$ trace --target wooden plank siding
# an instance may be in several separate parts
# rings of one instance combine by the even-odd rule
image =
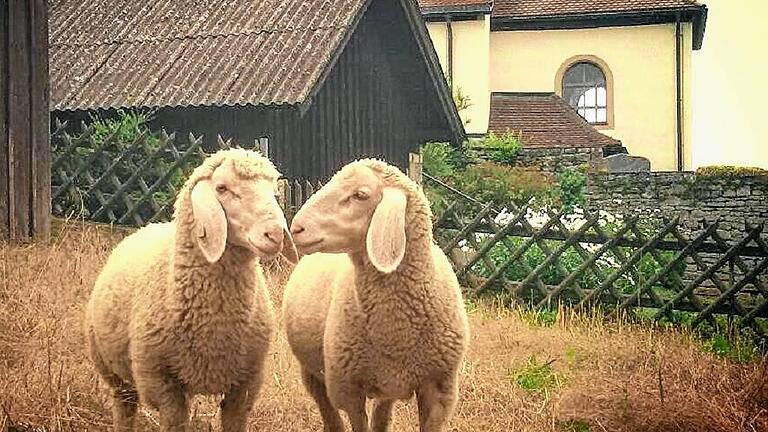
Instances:
[[[48,23],[47,0],[30,0],[30,25],[32,29],[30,42],[32,46],[30,62],[31,78],[30,106],[31,140],[31,173],[32,177],[31,194],[32,212],[31,226],[32,232],[39,239],[47,238],[50,228],[51,202],[51,175],[50,116],[48,49]]]
[[[31,139],[29,86],[30,76],[30,42],[27,36],[30,22],[29,9],[23,6],[21,1],[11,1],[9,5],[8,60],[9,92],[7,117],[9,132],[8,156],[9,160],[8,174],[9,194],[9,222],[11,238],[23,239],[28,236],[31,223],[31,179],[29,175],[31,168],[31,155],[29,148]]]
[[[0,102],[0,188],[0,230],[3,237],[24,241],[34,236],[44,239],[49,235],[50,212],[50,148],[49,125],[47,4],[45,0],[13,0],[0,3]]]
[[[267,106],[162,107],[155,112],[153,127],[178,132],[183,139],[190,131],[197,136],[203,135],[206,148],[214,148],[217,134],[249,149],[259,137],[269,136],[269,155],[286,177],[298,179],[323,180],[348,161],[363,157],[382,157],[405,171],[408,165],[408,154],[427,140],[451,141],[451,128],[441,105],[414,35],[410,29],[400,2],[373,1],[363,16],[332,67],[312,98],[302,106],[289,105]],[[87,119],[89,114],[82,112],[58,112],[58,118],[73,120]],[[113,110],[101,115],[115,115]]]
[[[9,236],[10,201],[9,198],[8,153],[9,147],[7,118],[8,107],[8,10],[7,2],[3,2],[0,8],[0,238],[4,238]]]

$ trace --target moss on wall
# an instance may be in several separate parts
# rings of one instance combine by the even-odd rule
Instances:
[[[697,176],[706,177],[716,177],[732,179],[738,177],[749,176],[768,177],[768,170],[760,168],[754,167],[719,166],[707,166],[699,168],[696,172]]]

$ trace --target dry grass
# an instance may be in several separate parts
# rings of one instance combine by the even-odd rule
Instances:
[[[461,398],[449,431],[768,431],[768,362],[737,365],[702,352],[689,336],[656,329],[602,321],[599,315],[589,316],[561,313],[556,323],[548,327],[529,325],[525,314],[484,303],[472,309],[473,339],[469,357],[463,368]],[[37,430],[53,431],[106,430],[110,422],[109,403],[105,386],[100,383],[85,354],[81,325],[84,305],[93,282],[110,249],[125,233],[71,222],[57,228],[56,239],[49,244],[16,247],[0,244],[0,431]],[[274,431],[322,431],[318,413],[301,388],[296,365],[279,333],[273,347],[266,384],[251,416],[251,429]],[[194,404],[195,430],[210,430],[216,423],[216,404],[212,398],[198,398]],[[417,431],[416,411],[413,402],[397,405],[393,431]],[[552,374],[541,388],[521,389],[516,380],[527,373],[526,365],[545,365],[538,371]],[[156,430],[155,413],[142,409],[142,430]]]

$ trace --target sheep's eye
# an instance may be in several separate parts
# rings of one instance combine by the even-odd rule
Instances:
[[[227,191],[227,189],[226,185],[222,184],[220,184],[216,186],[216,191],[219,193],[223,193]]]
[[[366,200],[370,197],[369,196],[366,192],[362,191],[356,191],[353,195],[354,198],[361,201]]]

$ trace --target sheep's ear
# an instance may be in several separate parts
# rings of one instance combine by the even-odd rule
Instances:
[[[406,244],[405,223],[405,215],[407,199],[403,191],[393,188],[385,188],[381,201],[375,209],[367,234],[366,243],[367,254],[373,265],[380,271],[384,273],[390,273],[397,269],[404,257]]]
[[[283,216],[283,229],[284,233],[283,246],[281,253],[289,261],[295,265],[299,260],[298,253],[287,223],[287,220]]]
[[[193,213],[195,221],[195,235],[198,246],[209,263],[213,263],[219,260],[225,249],[227,236],[227,220],[223,209],[216,196],[210,181],[206,180],[201,180],[194,187],[191,192],[191,200]]]

